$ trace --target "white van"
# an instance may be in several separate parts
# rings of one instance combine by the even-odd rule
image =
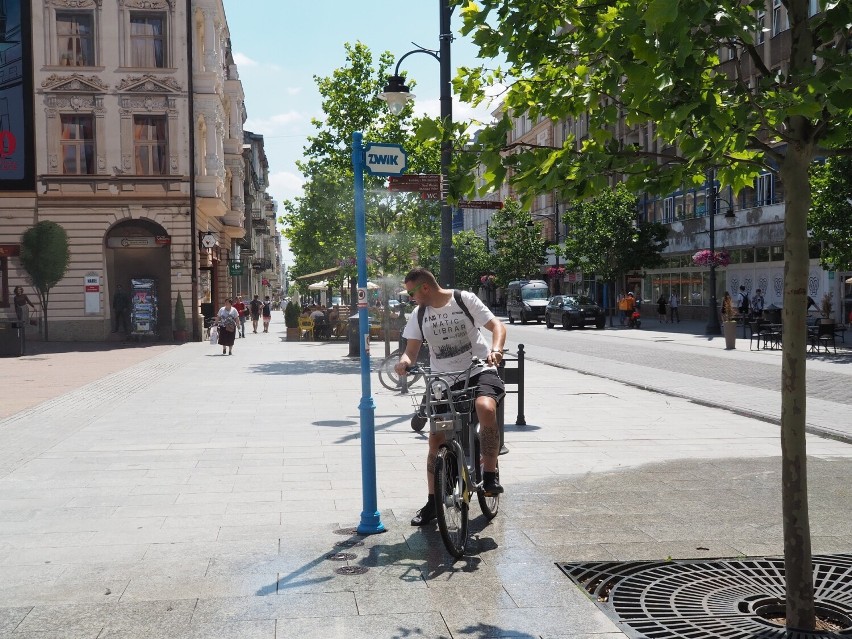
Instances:
[[[516,317],[523,325],[532,320],[542,322],[549,297],[549,288],[546,282],[542,280],[517,280],[509,283],[506,292],[506,310],[510,324],[515,322]]]

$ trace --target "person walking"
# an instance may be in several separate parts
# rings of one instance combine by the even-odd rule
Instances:
[[[128,293],[124,290],[122,285],[118,284],[112,300],[112,304],[114,324],[112,333],[118,333],[120,323],[124,333],[129,333],[129,322],[128,313],[131,301]]]
[[[245,338],[245,326],[248,310],[246,305],[243,301],[241,295],[237,295],[236,301],[233,305],[233,307],[238,310],[240,327],[239,333],[239,337]]]
[[[669,298],[670,318],[670,323],[675,323],[675,317],[677,317],[677,322],[680,323],[679,310],[679,300],[677,294],[674,292],[672,292]]]
[[[743,322],[747,318],[749,311],[749,298],[748,294],[744,285],[740,285],[739,290],[737,304],[740,316],[744,317]]]
[[[224,306],[219,309],[217,316],[220,327],[219,333],[218,342],[222,347],[222,354],[225,355],[227,350],[227,355],[232,355],[232,350],[235,340],[239,319],[239,313],[232,305],[232,301],[229,297],[225,302]]]
[[[249,305],[250,315],[253,327],[253,333],[257,333],[258,323],[263,305],[259,298],[259,295],[255,295]]]
[[[761,319],[764,310],[765,302],[761,289],[756,289],[756,292],[751,301],[751,306],[752,314],[755,319]]]
[[[657,301],[658,321],[663,323],[667,323],[667,301],[665,296],[662,292]]]
[[[16,317],[19,322],[27,322],[28,320],[26,306],[28,306],[34,311],[35,307],[24,292],[23,287],[19,286],[13,288],[13,300]]]
[[[472,355],[482,362],[471,374],[470,385],[476,388],[475,408],[480,422],[481,459],[484,471],[483,487],[486,494],[499,494],[504,491],[496,476],[500,439],[499,425],[497,419],[497,405],[504,395],[504,385],[497,372],[497,365],[502,361],[506,332],[504,325],[474,293],[441,288],[432,273],[423,268],[415,268],[406,275],[404,282],[409,298],[418,302],[419,310],[411,315],[402,334],[407,339],[406,348],[395,367],[397,374],[401,376],[416,362],[423,340],[430,345],[430,364],[433,372],[446,372],[462,370],[471,364]],[[419,510],[411,520],[412,526],[424,526],[435,520],[437,510],[434,491],[434,468],[438,450],[445,440],[443,432],[429,435],[429,450],[426,464],[428,495],[427,504]],[[490,348],[479,328],[484,328],[491,333]]]
[[[270,296],[265,296],[262,306],[263,330],[264,333],[268,333],[269,325],[270,324],[272,311],[271,306],[271,301]]]

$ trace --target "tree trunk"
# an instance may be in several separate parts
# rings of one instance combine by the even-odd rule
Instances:
[[[44,341],[47,342],[49,341],[48,327],[48,291],[43,292],[38,291],[39,300],[42,308],[44,329]]]
[[[782,501],[786,594],[786,627],[807,630],[815,629],[812,557],[808,505],[806,441],[806,357],[807,339],[806,320],[808,268],[809,262],[807,231],[807,215],[810,205],[809,167],[812,157],[812,148],[806,144],[790,144],[781,167],[786,199],[785,220],[785,270],[783,307],[783,326],[781,442],[782,452]]]

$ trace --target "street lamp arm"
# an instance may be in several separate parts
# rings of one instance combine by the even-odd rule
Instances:
[[[394,75],[399,77],[400,71],[400,66],[403,61],[408,57],[414,54],[419,53],[423,53],[431,56],[440,63],[440,56],[438,52],[433,50],[427,49],[423,47],[419,47],[404,54],[399,58],[395,67]]]

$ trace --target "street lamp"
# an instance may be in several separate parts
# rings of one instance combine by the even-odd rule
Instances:
[[[705,335],[716,336],[721,335],[722,331],[719,319],[718,306],[716,294],[717,290],[716,275],[715,230],[716,203],[717,199],[725,200],[716,194],[715,177],[715,169],[709,169],[707,173],[707,208],[709,219],[709,249],[711,257],[710,268],[710,288],[709,317],[705,331]],[[731,203],[727,202],[729,208],[724,217],[730,220],[735,217]]]
[[[383,92],[378,96],[387,102],[390,112],[395,115],[401,113],[408,101],[414,99],[400,74],[400,65],[405,58],[416,53],[424,53],[436,59],[440,67],[440,115],[445,131],[444,139],[441,144],[440,168],[442,177],[441,198],[441,241],[439,261],[439,282],[442,286],[453,287],[455,283],[454,264],[452,241],[452,208],[447,204],[446,193],[448,186],[449,170],[452,154],[452,143],[448,134],[452,126],[452,109],[450,47],[453,38],[450,28],[451,11],[448,0],[439,0],[439,51],[434,51],[420,47],[406,53],[398,60],[393,76],[389,77]]]

